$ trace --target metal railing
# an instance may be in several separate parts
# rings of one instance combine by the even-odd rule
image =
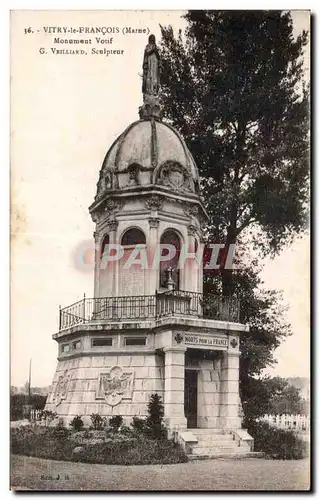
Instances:
[[[98,298],[85,298],[71,305],[60,310],[59,331],[81,324],[89,322],[131,320],[141,320],[154,319],[167,316],[191,316],[226,321],[239,322],[239,301],[235,296],[228,297],[216,295],[204,295],[196,292],[178,291],[169,291],[162,293],[158,293],[154,295],[110,297]]]

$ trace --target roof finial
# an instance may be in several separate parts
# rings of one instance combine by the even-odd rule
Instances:
[[[142,84],[143,100],[144,104],[139,109],[140,118],[157,117],[159,118],[161,114],[158,95],[160,86],[160,67],[161,65],[159,52],[156,43],[155,37],[152,33],[148,39],[148,43],[145,48],[143,62],[143,80]]]

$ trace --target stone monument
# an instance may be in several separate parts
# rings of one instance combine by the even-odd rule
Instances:
[[[177,258],[169,261],[161,254],[159,266],[151,265],[161,245],[171,245],[181,253],[184,247],[190,255],[202,244],[203,227],[208,217],[199,194],[199,176],[196,164],[181,135],[169,124],[162,121],[159,100],[160,78],[160,58],[154,36],[150,35],[143,58],[143,104],[139,111],[140,119],[129,125],[108,150],[102,164],[95,199],[89,209],[95,228],[96,257],[94,279],[94,297],[81,300],[60,310],[59,331],[52,336],[58,345],[58,364],[45,408],[56,412],[67,424],[77,415],[82,415],[86,425],[90,425],[90,415],[95,412],[107,418],[121,414],[128,426],[134,416],[145,417],[151,394],[157,392],[164,400],[165,422],[171,434],[195,455],[215,455],[225,447],[237,454],[250,452],[253,441],[242,427],[239,409],[239,335],[248,331],[248,326],[239,323],[239,304],[235,297],[203,296],[203,271],[193,258],[186,258],[184,266],[178,269]],[[104,258],[115,243],[123,248],[121,259]],[[138,255],[146,257],[148,266],[139,265]]]

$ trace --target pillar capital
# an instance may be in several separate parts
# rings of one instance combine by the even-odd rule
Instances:
[[[240,351],[238,350],[226,350],[228,351],[223,351],[225,355],[225,356],[230,357],[239,357],[240,355]]]
[[[158,228],[160,220],[159,218],[155,217],[151,217],[148,219],[149,223],[149,227],[152,228]]]
[[[108,224],[109,230],[110,232],[118,230],[117,229],[118,225],[118,221],[116,220],[111,220],[111,222],[110,220]]]
[[[197,233],[197,229],[194,225],[190,224],[191,225],[188,225],[187,229],[189,237],[190,236],[195,236]]]
[[[168,352],[181,353],[185,353],[187,349],[186,346],[168,346],[163,348],[163,352],[167,353]]]

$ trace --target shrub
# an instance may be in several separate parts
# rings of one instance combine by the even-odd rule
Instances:
[[[145,424],[145,432],[151,437],[155,439],[160,439],[166,437],[166,430],[163,423],[164,411],[164,407],[162,403],[161,398],[157,393],[151,395],[150,400],[148,406],[148,415]]]
[[[55,432],[56,429],[51,427],[33,426],[14,429],[11,434],[11,447],[12,453],[30,456],[35,456],[41,458],[46,458],[58,460],[70,460],[71,452],[74,446],[68,439],[57,439]]]
[[[56,439],[57,428],[28,426],[21,428],[12,428],[11,439],[12,453],[50,459],[93,463],[126,465],[137,464],[150,464],[187,462],[187,458],[180,446],[168,440],[154,440],[143,435],[129,436],[122,436],[120,432],[111,438],[93,439],[92,434],[97,431],[82,432],[81,441],[77,442],[73,440],[75,433],[71,433],[64,439]],[[84,438],[88,433],[88,439]]]
[[[63,422],[60,418],[58,425],[57,426],[53,428],[53,430],[52,434],[55,439],[62,440],[66,439],[70,434],[70,430],[65,427],[64,426]]]
[[[123,422],[123,417],[119,415],[115,415],[117,416],[113,416],[109,421],[109,425],[115,433],[116,432],[117,432],[121,426]]]
[[[134,434],[133,430],[128,426],[124,425],[121,425],[120,430],[119,428],[121,435],[126,436],[130,435],[130,436]]]
[[[92,413],[90,417],[91,419],[92,424],[91,427],[93,430],[103,430],[106,424],[106,419],[97,414]]]
[[[274,459],[293,460],[301,459],[308,455],[308,444],[298,437],[295,432],[274,427],[265,422],[247,422],[247,428],[249,433],[254,439],[254,447],[255,451],[262,451],[269,457]]]
[[[73,418],[69,425],[76,431],[80,431],[83,428],[84,424],[84,423],[81,416],[77,415],[77,416]]]
[[[143,433],[145,430],[146,423],[145,419],[144,419],[137,417],[133,417],[133,419],[131,425],[134,431],[138,432],[139,433]]]
[[[49,410],[43,410],[41,413],[41,419],[44,420],[46,426],[50,424],[57,416],[57,413],[53,412]]]

